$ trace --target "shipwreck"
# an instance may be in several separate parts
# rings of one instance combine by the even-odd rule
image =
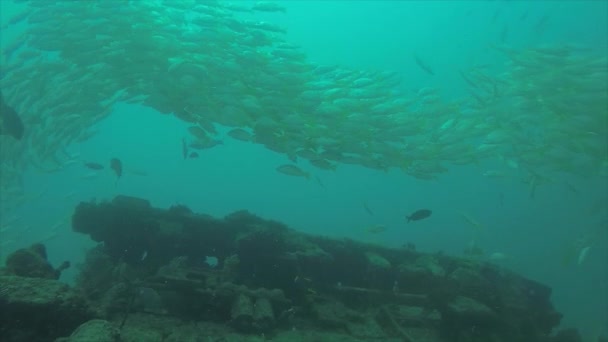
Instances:
[[[37,245],[14,253],[0,274],[0,339],[4,341],[314,341],[405,341],[409,342],[470,341],[577,341],[577,333],[556,332],[561,316],[551,304],[549,287],[490,263],[438,254],[421,253],[410,247],[395,249],[344,239],[335,239],[298,232],[279,222],[261,218],[246,211],[239,211],[222,218],[195,213],[184,206],[174,206],[168,209],[153,208],[145,199],[119,196],[107,203],[83,202],[76,207],[72,219],[72,231],[87,235],[99,244],[89,251],[75,284],[67,285],[56,280],[61,269],[48,264],[43,246]]]

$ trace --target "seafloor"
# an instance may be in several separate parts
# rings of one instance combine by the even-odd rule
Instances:
[[[129,342],[311,341],[518,342],[580,341],[576,330],[556,331],[561,318],[550,302],[551,288],[492,264],[442,255],[417,252],[413,246],[396,249],[299,233],[278,222],[263,219],[242,210],[220,219],[194,213],[184,206],[174,206],[167,210],[152,208],[146,200],[119,196],[110,202],[78,204],[72,219],[73,230],[90,236],[98,245],[90,250],[74,285],[70,286],[58,280],[67,263],[55,268],[48,263],[44,245],[38,244],[17,251],[7,258],[6,267],[0,271],[0,341]]]

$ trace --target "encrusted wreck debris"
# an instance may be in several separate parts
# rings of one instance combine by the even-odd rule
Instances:
[[[0,269],[0,341],[53,341],[55,337],[69,334],[79,325],[94,317],[85,298],[82,294],[57,280],[62,270],[70,265],[66,262],[57,268],[53,268],[47,260],[46,250],[43,244],[35,244],[30,247],[18,250],[10,255],[7,259],[5,268]]]
[[[96,318],[81,326],[63,341],[88,341],[92,329],[100,329],[105,341],[399,341],[417,342],[448,341],[555,341],[551,334],[562,318],[550,302],[550,288],[493,265],[436,254],[419,253],[411,249],[391,249],[348,240],[339,240],[299,233],[278,222],[263,219],[242,210],[220,219],[194,213],[184,206],[174,206],[167,210],[152,208],[146,200],[119,195],[109,203],[82,203],[76,208],[72,222],[74,231],[88,235],[100,244],[89,252],[82,268],[74,291],[83,295],[88,303],[86,319]],[[0,303],[10,310],[18,308],[6,301],[12,296],[5,279],[12,276],[1,276]],[[1,329],[0,338],[12,338],[15,332]],[[0,322],[4,326],[10,314],[5,309]],[[62,335],[45,336],[49,342]]]

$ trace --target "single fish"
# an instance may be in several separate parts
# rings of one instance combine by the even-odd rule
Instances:
[[[484,226],[477,220],[475,219],[463,212],[459,211],[460,216],[471,226],[477,230],[480,231],[484,230]]]
[[[117,158],[112,158],[110,163],[110,167],[113,169],[117,176],[117,178],[120,178],[122,174],[123,169],[122,166],[122,162]]]
[[[277,171],[284,174],[292,176],[301,177],[308,179],[310,178],[310,174],[309,173],[302,170],[296,166],[294,165],[289,164],[285,164],[276,168]]]
[[[508,23],[505,23],[500,33],[499,40],[499,41],[501,44],[505,44],[507,40],[508,36],[509,28],[507,24]]]
[[[188,129],[188,130],[196,139],[201,140],[207,140],[210,138],[209,137],[206,131],[200,127],[198,126],[190,126]]]
[[[459,71],[460,75],[467,84],[473,88],[479,88],[479,87],[468,74],[461,70]]]
[[[490,170],[486,171],[482,174],[484,177],[497,179],[501,178],[505,178],[507,176],[504,172],[497,170]]]
[[[145,171],[141,170],[129,169],[130,170],[126,170],[128,174],[131,174],[137,176],[148,176],[148,173]]]
[[[188,146],[185,138],[183,138],[182,141],[182,154],[184,159],[187,159],[188,155]]]
[[[261,1],[256,3],[250,8],[254,11],[267,12],[280,12],[285,13],[286,11],[285,7],[273,2]]]
[[[0,135],[10,135],[19,141],[23,137],[25,128],[23,123],[21,119],[15,110],[7,104],[6,104],[4,100],[1,91],[0,94]]]
[[[500,15],[502,11],[499,7],[494,13],[493,17],[492,18],[491,23],[493,24],[495,23],[497,19]]]
[[[336,165],[332,163],[325,159],[312,159],[308,161],[313,165],[321,169],[328,170],[334,170],[336,169]]]
[[[498,262],[505,261],[509,259],[509,256],[501,252],[495,252],[491,254],[490,254],[489,258],[491,261]]]
[[[320,186],[324,189],[326,189],[325,185],[324,184],[318,176],[315,176],[315,179]]]
[[[521,21],[527,20],[526,19],[528,16],[528,11],[525,11],[519,18],[520,22]]]
[[[104,166],[98,163],[92,162],[85,162],[84,165],[86,167],[93,170],[100,170],[104,169]]]
[[[222,145],[223,141],[222,140],[214,139],[211,139],[207,140],[197,140],[190,143],[188,147],[199,150],[208,149],[218,145]]]
[[[89,173],[82,176],[81,175],[81,179],[92,179],[97,178],[99,174],[96,172],[91,172]]]
[[[367,201],[364,200],[363,202],[363,206],[365,210],[370,216],[374,216],[374,213],[370,208],[367,202]]]
[[[592,246],[587,246],[583,248],[582,248],[578,254],[577,263],[579,265],[581,265],[585,260],[591,247]]]
[[[406,216],[408,224],[411,221],[416,221],[424,219],[430,217],[432,213],[432,211],[427,209],[422,209],[416,211],[410,215],[408,216]]]
[[[238,128],[237,128],[230,130],[228,133],[229,136],[237,140],[248,142],[253,140],[253,135],[245,130]]]
[[[432,68],[426,63],[415,53],[414,54],[414,58],[417,65],[423,70],[434,77],[435,74]]]
[[[386,231],[387,229],[388,228],[384,225],[374,225],[365,228],[365,231],[369,233],[376,234],[382,233]]]

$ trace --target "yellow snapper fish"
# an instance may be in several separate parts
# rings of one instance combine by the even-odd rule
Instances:
[[[493,252],[493,253],[489,255],[489,260],[495,262],[501,262],[510,259],[509,255],[505,254],[501,252]]]
[[[367,201],[364,200],[363,202],[363,206],[365,210],[370,216],[374,216],[374,213],[370,208],[367,202]]]
[[[566,246],[562,252],[562,258],[561,262],[562,266],[567,266],[572,264],[576,260],[576,265],[581,265],[586,259],[591,248],[593,241],[590,236],[584,235],[575,240],[571,242]]]
[[[577,260],[577,264],[580,265],[584,262],[590,250],[591,246],[586,246],[579,251]]]
[[[383,225],[377,224],[379,225],[373,225],[365,228],[365,231],[369,233],[376,234],[382,233],[386,231],[387,229],[388,228],[384,225]]]
[[[302,170],[298,167],[294,165],[290,164],[285,164],[276,168],[277,171],[286,175],[298,177],[303,177],[307,179],[310,179],[310,173],[307,172]]]
[[[475,219],[471,217],[465,213],[464,212],[460,212],[460,216],[469,224],[474,227],[478,229],[483,229],[483,226]]]
[[[507,176],[504,172],[497,170],[486,170],[482,175],[487,178],[495,179],[504,178]]]

